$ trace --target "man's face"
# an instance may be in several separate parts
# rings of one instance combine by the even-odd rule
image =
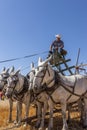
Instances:
[[[57,40],[60,41],[60,39],[61,38],[57,37]]]

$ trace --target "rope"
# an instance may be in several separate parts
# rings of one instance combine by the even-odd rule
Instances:
[[[33,54],[22,57],[9,59],[4,60],[0,61],[0,63],[8,62],[13,61],[19,60],[27,58],[33,57],[38,55],[47,53],[49,51],[43,51],[45,52]]]

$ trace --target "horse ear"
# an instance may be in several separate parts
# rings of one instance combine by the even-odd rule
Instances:
[[[2,71],[5,71],[6,69],[6,67],[4,67],[3,66]]]
[[[39,67],[37,67],[37,71],[39,71]]]
[[[2,71],[2,73],[8,73],[9,69],[9,68],[6,70],[5,66]]]
[[[43,58],[39,57],[38,62],[38,66],[42,63],[42,59]]]
[[[7,69],[4,67],[1,73],[1,75],[4,75],[2,76],[7,75],[9,74],[9,68]]]
[[[32,61],[31,66],[31,70],[35,69],[34,68],[34,63]]]
[[[13,74],[16,75],[20,72],[20,69],[18,70]]]
[[[6,72],[6,68],[4,66],[1,71],[1,75],[5,73]]]
[[[13,65],[10,69],[10,73],[13,72],[14,72],[14,67]]]
[[[51,60],[53,56],[51,55],[49,58],[44,61],[43,61],[41,65],[43,66],[47,65],[50,60]]]
[[[9,71],[9,67],[6,71],[7,74]]]

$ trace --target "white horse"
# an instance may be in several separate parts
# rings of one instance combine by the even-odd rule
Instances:
[[[28,89],[29,86],[28,81],[25,76],[24,76],[19,73],[20,71],[21,70],[17,70],[17,71],[10,74],[10,77],[8,77],[7,82],[6,92],[5,95],[9,98],[13,98],[17,101],[18,105],[17,104],[18,114],[18,119],[19,117],[18,122],[18,126],[21,125],[22,115],[22,103],[24,103],[26,107],[26,108],[25,112],[26,110],[25,118],[27,118],[29,114],[30,96]]]
[[[66,119],[66,114],[67,104],[69,104],[77,101],[81,98],[83,98],[84,102],[84,115],[83,119],[84,119],[83,125],[86,126],[87,126],[87,77],[79,74],[78,75],[64,76],[55,72],[52,67],[48,64],[48,62],[51,58],[50,56],[50,58],[44,61],[40,66],[40,70],[38,70],[35,74],[33,82],[33,89],[35,92],[39,92],[39,91],[44,88],[52,99],[55,103],[60,102],[62,111],[63,122],[63,126],[62,130],[67,130],[68,128],[67,122]],[[53,104],[51,100],[48,100],[51,107],[53,108]],[[52,91],[51,96],[49,92],[51,89]],[[44,87],[45,84],[46,89]],[[49,128],[48,128],[49,130],[51,129]],[[52,112],[52,109],[51,110]]]
[[[8,73],[9,69],[3,68],[3,69],[0,75],[0,87],[2,91],[3,95],[5,95],[6,88],[7,84],[7,79],[9,76],[9,71]],[[8,121],[9,123],[12,122],[12,114],[13,102],[10,98],[9,100],[9,116]]]
[[[50,106],[50,104],[48,104],[48,98],[50,100],[51,104],[55,104],[54,103],[50,98],[49,94],[45,91],[42,91],[38,92],[34,91],[35,98],[35,102],[38,107],[38,113],[37,111],[38,117],[36,125],[36,128],[40,127],[39,128],[39,130],[40,130],[44,129],[44,125],[45,117],[47,109],[47,105],[48,106],[50,107],[50,111],[49,124],[49,128],[50,128],[54,125],[51,123],[53,123],[52,119],[53,121],[52,115],[53,117],[53,105]],[[31,70],[28,75],[29,79],[29,90],[32,91],[33,87],[33,81],[35,74],[35,72],[36,74],[38,70],[38,66],[37,68],[34,67],[34,63],[32,63],[31,66]],[[38,62],[39,69],[42,69],[42,65],[41,67],[42,62],[43,62],[41,58],[40,59],[39,57]],[[68,113],[68,121],[70,121],[70,110]],[[43,108],[41,105],[43,102]],[[42,118],[41,116],[42,114]]]
[[[41,97],[43,96],[40,94],[36,95],[38,94],[33,94],[31,90],[30,91],[29,87],[32,87],[33,80],[35,72],[35,69],[32,65],[32,69],[27,76],[28,78],[27,82],[29,83],[28,85],[30,84],[30,86],[26,86],[27,85],[24,80],[25,80],[25,77],[18,72],[20,71],[14,72],[16,73],[11,73],[9,79],[8,77],[7,84],[8,82],[6,89],[6,93],[5,95],[9,98],[13,97],[18,101],[25,104],[26,106],[26,115],[25,119],[26,118],[28,117],[29,109],[30,104],[34,102],[37,104],[38,108],[38,112],[37,114],[38,118],[37,122],[36,127],[39,127],[40,124],[40,129],[38,130],[41,130],[44,126],[44,119],[45,115],[44,112],[47,113],[45,112],[47,109],[47,97],[45,96]],[[20,108],[19,109],[19,121],[18,123],[20,124],[22,119],[21,114],[21,108]],[[41,114],[42,112],[42,116],[41,118]],[[41,106],[44,105],[44,107]],[[44,101],[46,102],[43,102]],[[20,104],[19,106],[20,107]]]
[[[7,84],[7,78],[11,75],[9,74],[14,72],[14,67],[13,66],[9,69],[3,68],[3,69],[0,75],[0,88],[2,88],[2,92],[4,96],[5,95]],[[12,121],[12,112],[13,106],[13,102],[15,102],[15,100],[11,98],[7,99],[9,100],[9,113],[8,122],[11,123]],[[16,123],[18,122],[18,109],[19,105],[22,105],[21,103],[19,104],[19,102],[17,102],[16,107],[16,120],[13,122]],[[20,110],[21,110],[21,109],[20,108]]]
[[[35,93],[32,91],[33,83],[34,76],[37,70],[38,69],[35,69],[33,62],[31,65],[31,70],[28,74],[29,80],[29,90],[33,93],[34,97],[34,102],[37,106],[37,119],[38,117],[36,124],[36,126],[35,127],[40,129],[38,130],[43,130],[44,128],[45,115],[47,110],[48,105],[48,101],[46,100],[48,100],[48,96],[46,92],[45,91],[43,92]],[[40,65],[42,61],[43,60],[39,58],[38,63],[38,65]]]

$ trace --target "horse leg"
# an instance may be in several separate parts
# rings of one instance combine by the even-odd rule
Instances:
[[[17,102],[17,108],[18,118],[18,122],[17,126],[20,126],[21,125],[22,115],[22,103],[18,101]]]
[[[62,130],[68,130],[68,128],[66,118],[66,102],[61,102],[62,113],[63,121],[63,126]]]
[[[9,97],[9,105],[10,109],[9,107],[9,113],[8,122],[11,123],[12,121],[12,110],[13,106],[13,102]]]
[[[84,106],[83,119],[83,123],[82,123],[84,128],[87,128],[87,99],[85,97],[84,102]]]
[[[44,103],[44,107],[42,109],[42,117],[41,124],[39,130],[43,130],[44,129],[44,125],[45,117],[47,109],[48,104],[46,100]]]
[[[40,102],[36,102],[37,106],[37,121],[35,127],[38,128],[39,128],[41,121],[42,109],[42,104]]]
[[[69,123],[71,118],[70,116],[70,112],[71,106],[69,106],[67,107],[68,113],[68,118],[67,122]]]
[[[18,118],[18,113],[19,115],[18,110],[18,103],[16,101],[16,121],[15,119],[14,124],[18,124],[17,123],[19,119]]]
[[[84,110],[83,112],[84,108],[83,105],[84,107],[84,103],[83,99],[80,99],[78,103],[78,108],[80,112],[80,124],[83,124],[83,120]]]
[[[30,92],[28,92],[26,98],[25,110],[26,108],[25,112],[26,111],[25,115],[25,119],[26,119],[28,118],[29,114],[30,105],[31,101],[30,103],[31,96]],[[24,125],[26,127],[28,123],[27,120],[26,121]]]
[[[53,130],[53,112],[54,104],[50,98],[49,98],[48,102],[50,114],[49,112],[49,123],[48,128],[45,129],[48,130]]]

